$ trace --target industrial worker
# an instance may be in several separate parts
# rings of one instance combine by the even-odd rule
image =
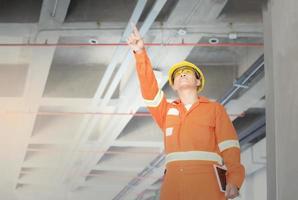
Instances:
[[[195,65],[187,61],[183,61],[172,66],[169,71],[169,83],[178,95],[179,99],[171,103],[167,102],[164,94],[159,88],[149,59],[146,53],[143,40],[137,28],[133,25],[133,32],[127,40],[127,42],[134,54],[136,61],[136,68],[140,84],[142,95],[147,107],[155,121],[162,130],[166,156],[166,171],[161,189],[160,200],[220,200],[233,199],[239,195],[239,190],[243,182],[245,174],[244,169],[240,162],[240,150],[238,138],[235,130],[223,106],[217,102],[213,102],[202,96],[197,95],[203,89],[205,82],[204,76],[200,69]],[[214,164],[223,165],[227,168],[226,178],[227,182],[225,192],[220,191],[214,168]]]

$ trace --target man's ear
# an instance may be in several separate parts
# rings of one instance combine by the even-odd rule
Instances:
[[[196,80],[196,85],[199,87],[201,84],[201,80],[200,79],[196,79],[197,81]]]

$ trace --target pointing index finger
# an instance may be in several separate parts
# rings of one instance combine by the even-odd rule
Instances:
[[[141,36],[138,29],[137,29],[136,25],[132,23],[133,31],[136,37],[141,38]]]

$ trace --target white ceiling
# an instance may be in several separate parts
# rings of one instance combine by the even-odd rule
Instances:
[[[261,4],[256,1],[201,0],[175,1],[158,0],[152,1],[141,0],[137,1],[108,0],[102,1],[90,0],[86,1],[70,0],[27,0],[15,1],[0,1],[0,134],[1,138],[0,157],[0,199],[11,200],[69,200],[152,199],[157,195],[163,171],[163,146],[161,132],[148,115],[141,98],[134,67],[133,57],[126,46],[81,46],[69,47],[41,46],[37,47],[11,46],[3,46],[3,44],[40,43],[88,43],[90,39],[95,39],[100,43],[122,43],[130,32],[129,20],[137,21],[146,42],[168,43],[185,42],[207,42],[212,37],[217,37],[222,42],[258,43],[263,41],[262,34]],[[151,58],[160,85],[170,99],[176,98],[166,82],[168,69],[173,63],[186,59],[201,66],[207,77],[207,86],[203,94],[213,99],[219,99],[233,85],[233,81],[243,73],[263,52],[262,47],[201,47],[183,46],[163,47],[148,47],[148,53]],[[231,111],[242,112],[257,105],[263,96],[257,84],[246,97],[241,99],[241,103],[229,104]],[[239,34],[238,39],[234,41],[227,39],[230,32]],[[186,30],[185,36],[177,34],[180,29]],[[260,91],[257,96],[252,90]],[[247,104],[246,99],[253,103]]]

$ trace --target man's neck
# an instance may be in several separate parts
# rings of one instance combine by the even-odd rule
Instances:
[[[182,90],[178,91],[178,95],[180,99],[183,104],[193,104],[197,102],[198,100],[198,98],[197,91],[192,89],[188,89],[186,90]]]

